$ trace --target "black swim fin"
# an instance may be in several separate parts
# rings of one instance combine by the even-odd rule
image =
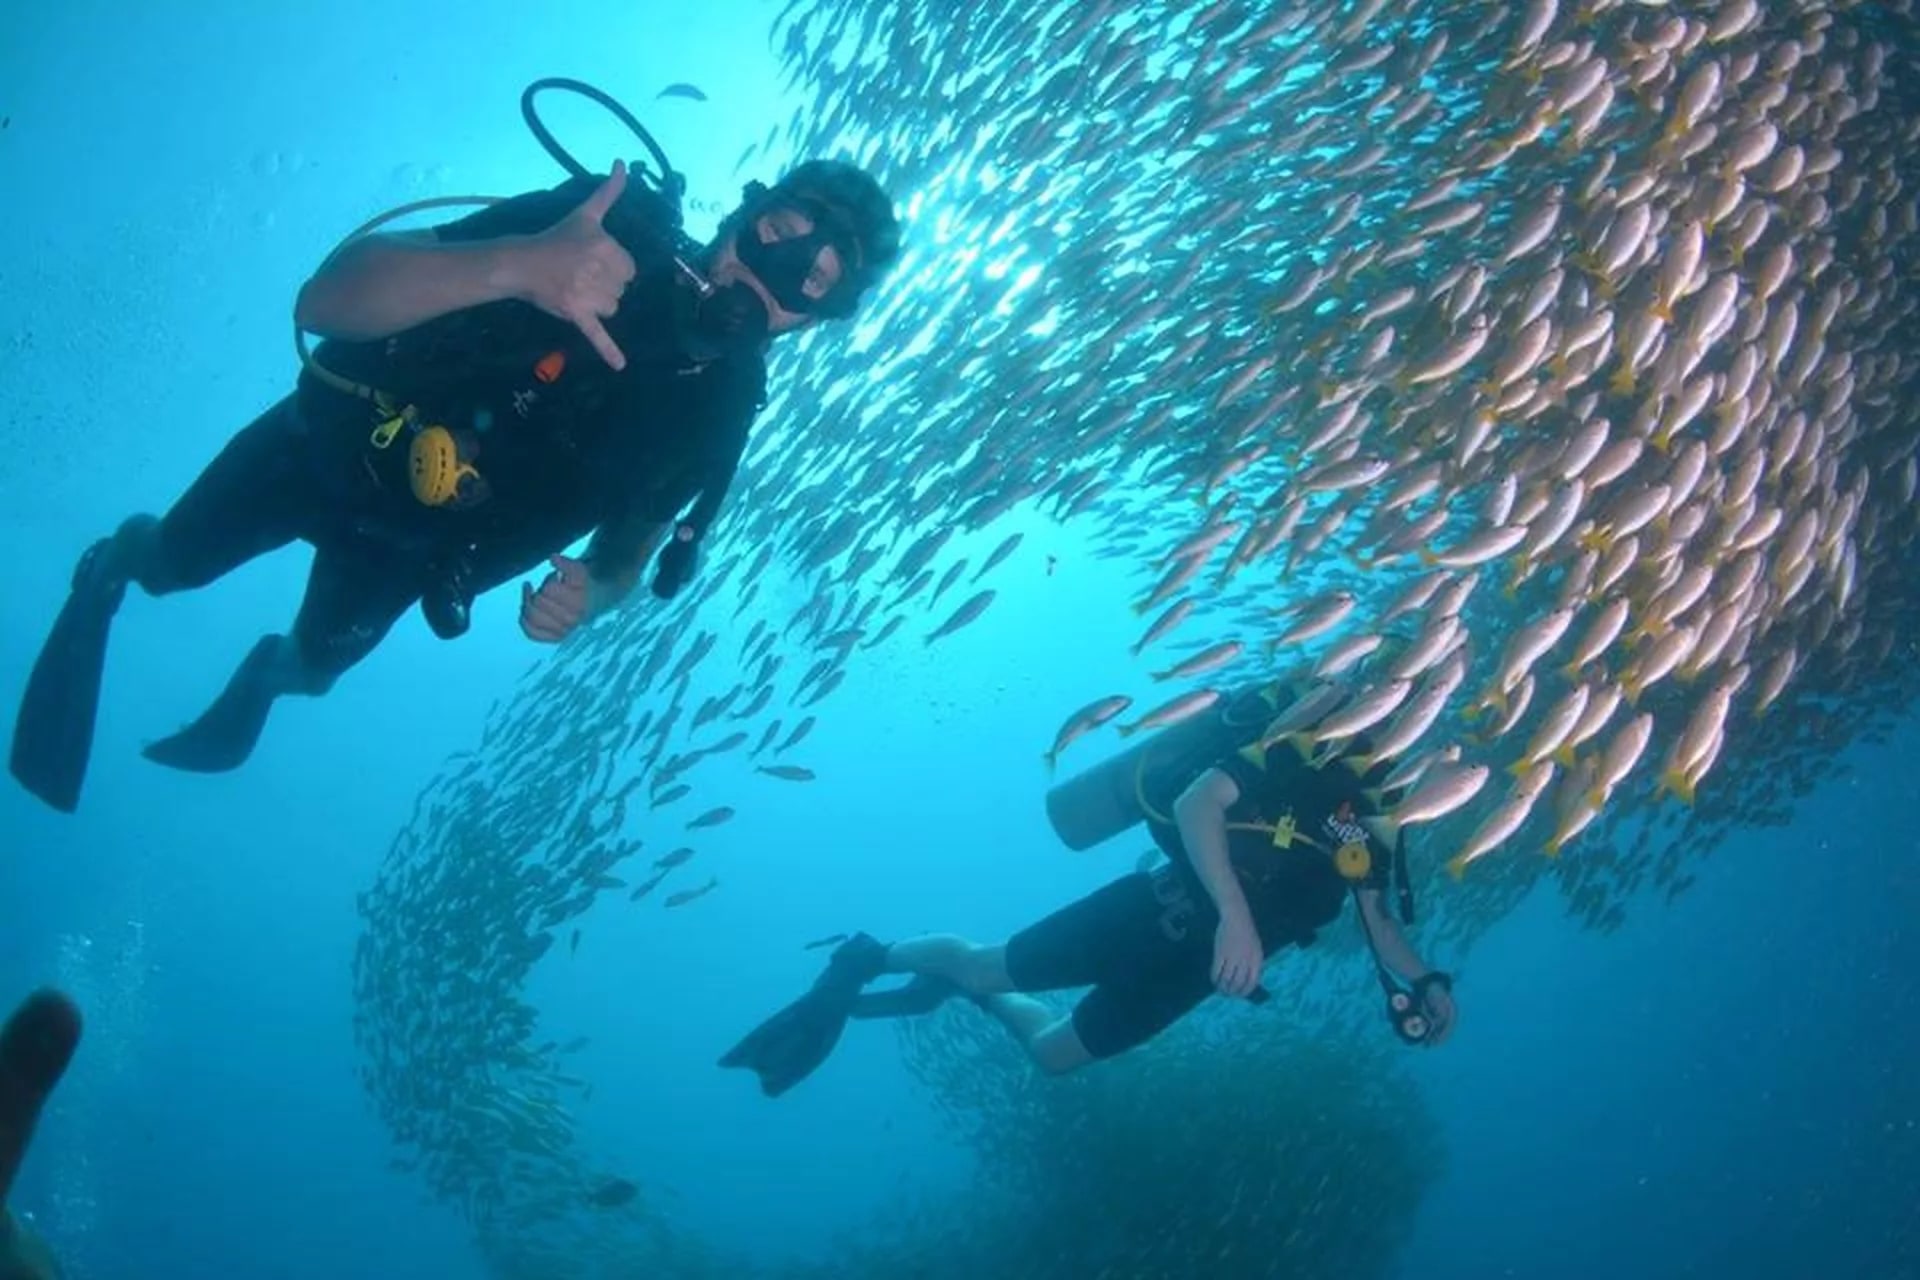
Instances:
[[[249,758],[262,733],[274,700],[291,689],[285,673],[288,659],[282,647],[293,642],[283,637],[269,634],[255,644],[215,703],[190,725],[175,734],[145,746],[143,756],[156,763],[189,772],[218,773],[236,769]]]
[[[18,710],[10,755],[11,774],[31,793],[59,812],[75,812],[92,749],[111,622],[125,595],[128,579],[115,535],[94,543],[82,556],[74,572],[70,592],[34,664]]]
[[[864,987],[883,973],[888,947],[866,934],[857,934],[835,950],[826,969],[804,996],[766,1020],[718,1060],[721,1067],[751,1069],[759,1078],[761,1090],[768,1097],[778,1097],[813,1073],[830,1056],[855,1008]]]

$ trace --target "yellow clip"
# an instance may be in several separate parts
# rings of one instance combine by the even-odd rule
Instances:
[[[380,422],[373,430],[370,439],[375,448],[384,449],[389,447],[405,423],[405,413]]]
[[[1274,827],[1272,839],[1273,847],[1284,849],[1291,847],[1296,831],[1296,821],[1290,810],[1278,820]]]

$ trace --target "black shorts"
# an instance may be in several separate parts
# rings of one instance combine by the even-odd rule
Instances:
[[[1096,1058],[1109,1058],[1147,1041],[1199,1005],[1214,991],[1211,974],[1217,912],[1169,866],[1125,876],[1062,908],[1012,937],[1006,947],[1006,968],[1017,990],[1030,993],[1092,986],[1073,1011],[1072,1022],[1082,1044]]]

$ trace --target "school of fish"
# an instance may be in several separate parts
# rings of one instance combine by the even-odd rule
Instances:
[[[1033,7],[791,0],[773,29],[789,77],[816,105],[741,156],[743,175],[807,154],[847,153],[880,171],[910,219],[904,261],[851,337],[808,335],[775,359],[773,391],[701,578],[669,607],[628,610],[568,644],[492,714],[485,740],[430,787],[366,896],[356,983],[367,1086],[435,1189],[484,1224],[549,1222],[607,1174],[580,1163],[565,1099],[592,1087],[567,1074],[520,991],[532,966],[606,894],[641,900],[685,865],[698,877],[660,902],[683,907],[723,883],[694,850],[751,795],[701,796],[703,762],[751,757],[755,787],[807,783],[800,748],[863,653],[994,625],[995,576],[1028,569],[1037,535],[1005,526],[1035,511],[1079,529],[1138,573],[1135,689],[1063,690],[1060,733],[1032,751],[1066,770],[1102,736],[1145,733],[1202,712],[1247,682],[1287,674],[1302,691],[1267,736],[1391,765],[1383,800],[1466,885],[1527,850],[1601,868],[1598,834],[1657,804],[1760,820],[1802,756],[1830,756],[1861,720],[1911,703],[1915,650],[1901,609],[1916,560],[1920,264],[1920,77],[1911,5],[1788,0],[1282,4],[1085,1]],[[632,882],[616,873],[645,843],[680,844]],[[1591,920],[1618,909],[1594,883]]]

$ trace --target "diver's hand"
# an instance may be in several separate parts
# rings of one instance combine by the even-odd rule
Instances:
[[[588,614],[588,569],[582,561],[555,554],[549,561],[553,568],[537,592],[527,583],[523,583],[520,622],[524,634],[538,642],[557,643],[578,627]]]
[[[1449,990],[1436,983],[1427,987],[1424,998],[1424,1009],[1430,1025],[1430,1032],[1425,1042],[1430,1046],[1439,1046],[1448,1038],[1457,1018],[1457,1009]]]
[[[1212,977],[1215,987],[1223,994],[1235,997],[1245,997],[1258,985],[1264,958],[1263,943],[1250,916],[1236,913],[1222,917],[1216,932]]]
[[[602,219],[624,192],[627,180],[625,162],[616,162],[611,176],[570,215],[552,227],[518,244],[513,295],[579,328],[611,368],[623,370],[627,360],[601,321],[616,314],[625,289],[638,270],[630,254],[603,228]]]

